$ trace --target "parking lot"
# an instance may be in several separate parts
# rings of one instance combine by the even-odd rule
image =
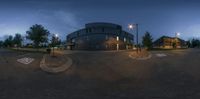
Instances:
[[[199,99],[200,95],[200,60],[200,50],[198,49],[177,50],[165,51],[151,51],[152,57],[146,60],[135,60],[129,57],[130,51],[122,51],[118,52],[114,51],[107,52],[103,51],[90,52],[76,51],[75,53],[71,52],[67,54],[73,61],[72,67],[68,70],[64,72],[56,74],[53,74],[45,72],[40,69],[39,64],[42,58],[43,54],[39,53],[33,53],[19,52],[0,49],[0,54],[0,99],[134,99],[169,99],[173,98],[182,99]],[[35,59],[33,62],[27,65],[17,62],[18,58],[29,57]]]

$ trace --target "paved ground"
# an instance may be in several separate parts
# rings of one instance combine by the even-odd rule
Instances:
[[[42,71],[39,67],[39,63],[42,57],[42,54],[32,53],[18,53],[5,50],[0,50],[0,99],[200,99],[200,60],[200,49],[187,49],[189,50],[165,51],[156,51],[152,52],[152,58],[144,61],[136,60],[132,59],[128,56],[130,52],[123,51],[117,52],[80,52],[76,51],[75,53],[71,52],[66,52],[67,55],[73,59],[73,64],[71,68],[67,71],[62,73],[56,74],[49,74]],[[20,57],[24,57],[23,55],[31,57],[37,59],[29,65],[24,65],[16,62],[16,59]],[[163,57],[158,57],[157,54],[163,54],[168,55]]]
[[[57,56],[52,56],[48,54],[45,54],[43,57],[43,58],[40,63],[40,68],[44,71],[48,72],[49,73],[58,73],[63,72],[68,70],[66,69],[68,69],[72,66],[73,62],[73,60],[69,57],[67,56],[69,55],[64,54],[57,55],[59,54],[55,55]]]

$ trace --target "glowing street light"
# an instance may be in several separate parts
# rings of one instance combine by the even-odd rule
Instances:
[[[178,43],[177,45],[178,39],[178,38],[180,35],[180,33],[178,31],[176,34],[175,32],[175,37],[176,49],[178,45]]]
[[[138,52],[138,24],[136,24],[132,25],[134,24],[128,24],[128,28],[131,30],[133,30],[133,28],[136,28],[136,38],[137,46],[136,44],[137,54]]]
[[[179,37],[180,35],[180,33],[178,31],[176,34],[176,37]]]
[[[58,37],[58,34],[55,34],[55,37]]]
[[[58,34],[53,34],[54,37],[55,35],[55,39],[52,41],[53,45],[53,56],[55,56],[54,53],[54,49],[56,41],[57,43],[58,38]]]
[[[128,27],[130,30],[133,29],[134,25],[133,27],[133,24],[128,24]]]

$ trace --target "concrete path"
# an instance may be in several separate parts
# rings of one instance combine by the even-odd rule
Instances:
[[[147,56],[138,58],[133,55],[130,54],[129,57],[133,59],[140,60],[146,60],[151,58],[152,56],[152,54],[150,54]]]
[[[46,57],[48,57],[46,53],[43,57],[43,58],[40,63],[40,68],[44,71],[52,73],[57,73],[65,71],[70,68],[73,62],[71,58],[67,57],[66,56],[67,60],[66,58],[67,61],[62,65],[57,67],[50,67],[50,66],[46,64]]]

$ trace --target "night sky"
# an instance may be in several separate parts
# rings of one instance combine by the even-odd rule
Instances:
[[[6,35],[18,33],[24,34],[33,24],[42,24],[46,28],[52,33],[58,33],[60,37],[64,40],[67,34],[84,27],[85,23],[92,22],[109,22],[118,24],[122,25],[124,29],[130,32],[134,33],[134,31],[129,31],[126,26],[131,23],[139,23],[139,36],[143,35],[145,31],[149,31],[153,36],[154,40],[163,35],[171,36],[175,36],[176,31],[181,33],[180,38],[187,40],[193,37],[200,38],[200,1],[196,0],[0,0],[0,39],[3,39]]]

